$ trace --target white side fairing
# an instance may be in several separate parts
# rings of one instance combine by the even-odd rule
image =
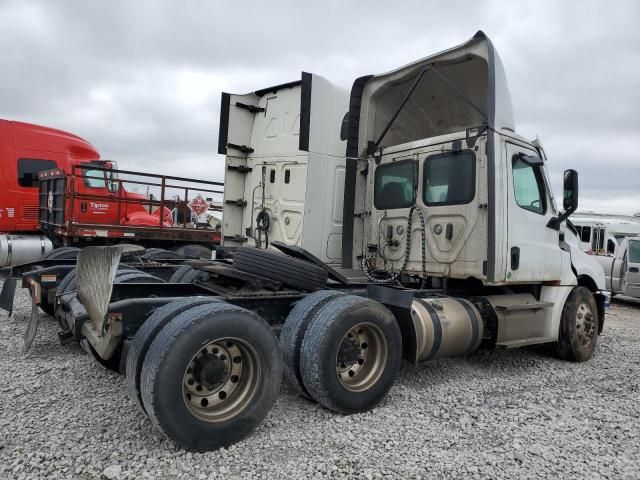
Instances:
[[[336,87],[320,76],[303,72],[301,80],[243,95],[223,94],[221,114],[219,153],[226,155],[226,163],[223,220],[223,245],[228,246],[255,246],[266,248],[274,241],[301,246],[327,263],[334,263],[339,259],[342,228],[342,201],[344,185],[345,141],[340,138],[341,121],[348,108],[347,91]]]

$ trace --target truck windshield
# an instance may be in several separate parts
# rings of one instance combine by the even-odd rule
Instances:
[[[374,195],[374,204],[377,209],[381,210],[388,209],[407,208],[413,205],[415,198],[416,163],[412,160],[406,160],[382,165],[376,168],[375,176]]]
[[[629,249],[628,247],[629,255],[629,262],[632,263],[640,263],[640,241],[635,240],[631,240],[630,242],[629,240]]]

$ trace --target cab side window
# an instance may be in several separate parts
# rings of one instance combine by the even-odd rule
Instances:
[[[412,160],[406,160],[378,166],[375,172],[374,197],[374,206],[379,210],[405,208],[411,207],[415,203],[416,177],[417,163]]]
[[[640,241],[636,241],[634,240],[629,242],[628,250],[629,254],[629,262],[634,263],[640,263]]]
[[[56,162],[52,160],[24,158],[19,158],[17,162],[18,180],[18,184],[22,187],[38,187],[38,173],[48,170],[56,168],[57,166]]]
[[[534,165],[524,162],[517,154],[512,161],[512,169],[515,199],[516,203],[522,208],[538,214],[544,214],[546,211],[546,201],[543,176],[539,165]]]

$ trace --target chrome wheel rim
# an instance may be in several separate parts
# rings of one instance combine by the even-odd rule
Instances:
[[[206,343],[192,358],[184,372],[182,385],[184,401],[190,413],[200,420],[211,423],[229,420],[239,414],[251,400],[256,390],[260,373],[260,364],[257,353],[247,342],[236,338],[222,338]]]
[[[588,345],[592,340],[596,332],[595,323],[595,318],[589,304],[587,303],[581,303],[578,307],[576,314],[576,335],[579,343],[583,346]]]
[[[364,322],[354,326],[342,337],[336,356],[336,374],[341,384],[348,390],[355,392],[365,391],[375,384],[380,378],[386,367],[388,359],[388,345],[385,335],[379,327],[372,323]]]

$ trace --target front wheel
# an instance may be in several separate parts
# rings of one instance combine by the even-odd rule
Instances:
[[[582,362],[592,357],[597,341],[599,320],[597,306],[592,293],[585,287],[577,286],[570,293],[565,303],[561,317],[559,334],[556,346],[556,352],[559,357],[569,361]]]

